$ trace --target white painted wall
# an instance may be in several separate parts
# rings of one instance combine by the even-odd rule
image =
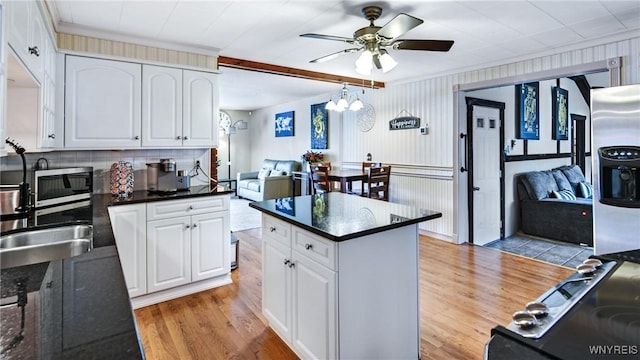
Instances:
[[[468,71],[456,74],[445,74],[440,77],[399,84],[388,84],[385,89],[365,91],[364,101],[372,104],[376,110],[377,120],[373,130],[363,133],[358,130],[356,116],[349,113],[337,116],[331,113],[329,118],[330,126],[329,148],[326,152],[332,162],[347,167],[352,167],[364,160],[366,153],[371,152],[374,160],[392,164],[391,201],[440,211],[444,214],[442,218],[420,224],[421,230],[455,242],[466,242],[466,236],[458,237],[458,224],[466,226],[466,213],[457,205],[465,200],[458,199],[457,190],[460,164],[457,139],[458,129],[453,89],[455,85],[466,85],[517,76],[524,81],[536,81],[529,74],[546,71],[555,71],[560,73],[563,68],[601,61],[614,57],[623,57],[621,76],[623,84],[640,83],[640,36],[627,40],[618,40],[602,45],[586,46],[582,48],[558,49],[556,54],[537,57],[524,61]],[[313,98],[259,110],[252,115],[252,124],[257,124],[252,130],[251,159],[252,167],[257,168],[263,158],[298,158],[309,146],[309,105],[325,101],[333,94],[327,94],[326,98]],[[429,123],[429,135],[420,135],[418,130],[388,131],[388,121],[405,111]],[[289,110],[295,111],[296,125],[296,135],[291,138],[274,138],[273,120],[276,113]],[[336,132],[336,127],[340,127],[341,132]]]

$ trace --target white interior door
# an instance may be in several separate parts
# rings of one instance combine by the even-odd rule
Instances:
[[[474,106],[473,111],[473,196],[473,244],[482,245],[500,238],[501,228],[500,208],[501,204],[500,189],[500,133],[501,129],[499,109],[490,107]]]

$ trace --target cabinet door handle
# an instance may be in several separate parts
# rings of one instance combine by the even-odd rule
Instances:
[[[188,210],[193,210],[193,206],[191,204],[188,208]]]
[[[186,229],[189,229],[190,227],[189,223],[188,225],[187,223],[185,226]]]
[[[176,139],[179,140],[181,139],[181,136],[177,135],[179,136],[176,136]]]
[[[38,57],[40,56],[40,52],[37,46],[33,46],[35,47],[29,47],[28,50],[31,55],[34,55]]]
[[[134,138],[135,140],[139,140],[141,138],[139,136],[135,136]]]
[[[306,246],[304,246],[306,250],[310,250],[313,246],[312,244],[308,243],[306,244],[304,245]]]
[[[275,232],[276,230],[276,228],[272,226],[272,227],[269,228],[270,232]]]
[[[55,139],[55,134],[50,134],[49,133],[48,138]]]
[[[283,263],[284,265],[288,265],[290,262],[290,260],[289,259],[285,259]]]
[[[185,140],[188,140],[188,137],[186,136],[185,135],[183,139]]]
[[[193,224],[192,227],[193,228],[197,228],[197,224]]]
[[[288,266],[289,268],[293,268],[295,267],[295,263],[291,261],[292,262],[289,262]]]

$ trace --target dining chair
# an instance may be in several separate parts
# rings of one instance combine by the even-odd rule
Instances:
[[[360,181],[360,188],[358,188],[352,189],[351,193],[354,194],[359,195],[363,195],[368,192],[367,183],[366,181],[362,181],[361,183]],[[369,162],[363,161],[362,164],[361,168],[363,173],[367,172],[367,168],[368,169],[372,167],[381,167],[383,163],[377,162]]]
[[[389,195],[390,173],[391,166],[383,166],[379,167],[370,167],[366,170],[367,172],[366,191],[362,193],[362,196],[385,201],[389,201]]]
[[[327,166],[315,165],[316,164],[310,166],[312,185],[314,194],[322,193],[331,192],[332,189],[328,174],[329,174],[329,169]]]
[[[381,167],[382,165],[382,163],[378,162],[362,162],[362,172],[365,172],[367,168],[374,167]]]

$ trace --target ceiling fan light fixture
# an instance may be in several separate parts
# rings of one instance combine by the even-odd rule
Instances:
[[[365,50],[359,57],[356,61],[355,66],[356,64],[356,72],[363,75],[370,75],[372,67],[373,53],[369,50]]]
[[[382,50],[380,55],[379,56],[379,61],[381,65],[383,73],[385,73],[391,70],[396,67],[398,63],[385,51],[387,50]]]

